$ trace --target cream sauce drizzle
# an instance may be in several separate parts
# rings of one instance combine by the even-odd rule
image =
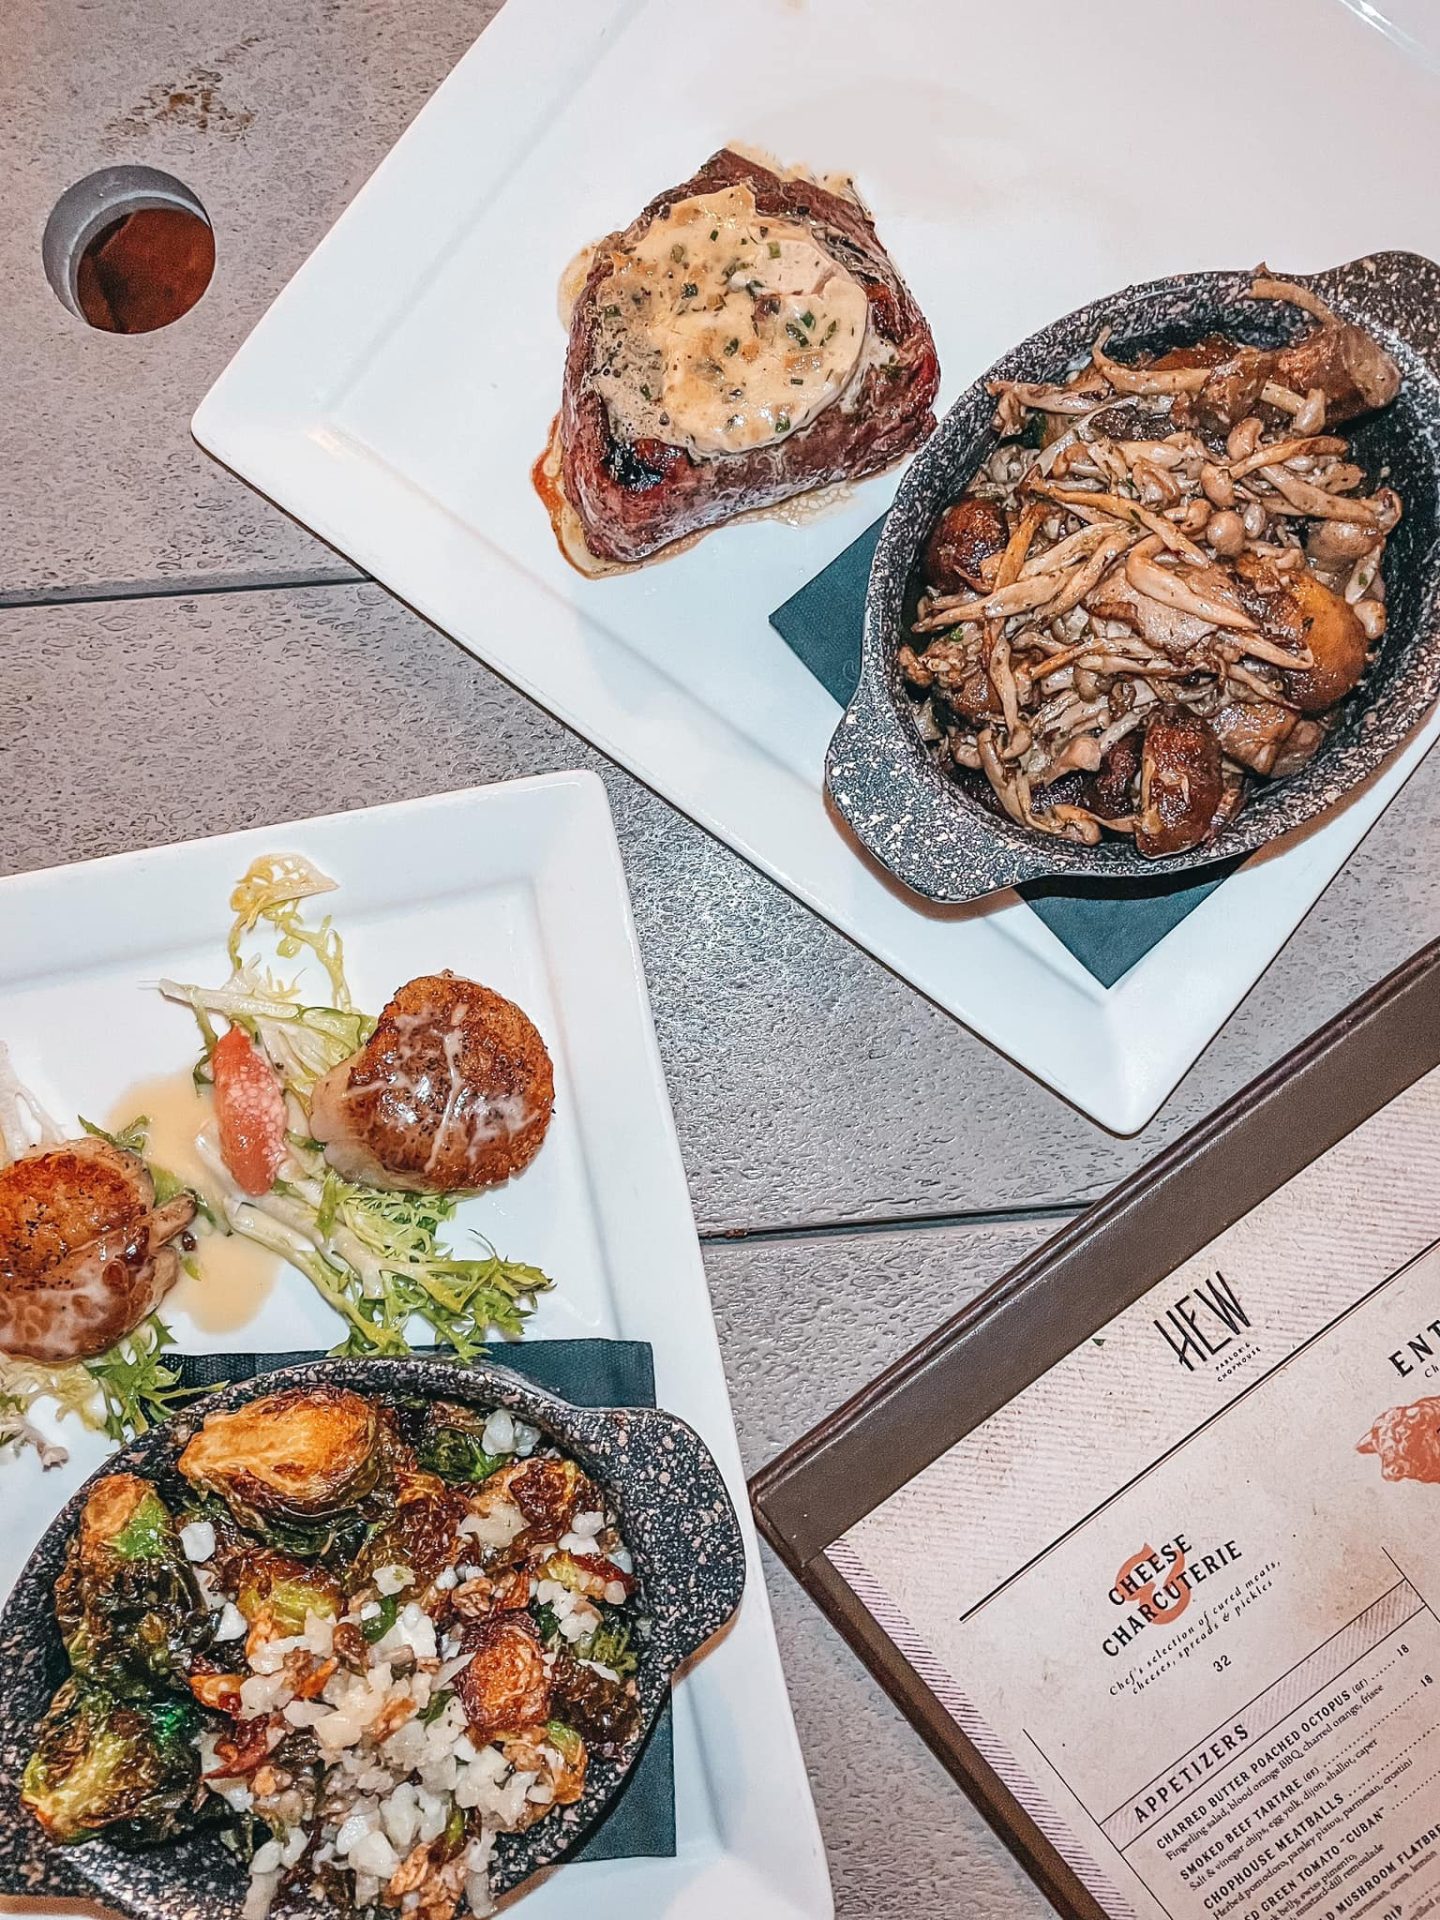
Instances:
[[[568,264],[561,276],[557,291],[557,310],[562,328],[568,331],[575,306],[583,289],[598,252],[598,245],[593,243],[583,247]]]

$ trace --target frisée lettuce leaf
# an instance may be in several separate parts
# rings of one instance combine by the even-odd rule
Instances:
[[[66,1446],[51,1438],[32,1416],[38,1404],[50,1405],[59,1418],[74,1417],[85,1427],[118,1442],[132,1439],[166,1417],[195,1390],[182,1387],[178,1370],[162,1356],[175,1340],[163,1322],[153,1315],[96,1359],[51,1365],[0,1354],[0,1449],[33,1450],[45,1468],[62,1464],[69,1458]]]

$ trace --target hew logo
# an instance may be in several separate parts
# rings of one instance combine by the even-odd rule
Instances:
[[[1154,1323],[1184,1368],[1192,1372],[1198,1364],[1206,1365],[1229,1345],[1242,1328],[1247,1329],[1252,1325],[1232,1286],[1218,1270],[1212,1279],[1183,1296]]]

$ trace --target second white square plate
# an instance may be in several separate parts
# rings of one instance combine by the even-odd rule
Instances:
[[[345,941],[347,973],[357,1004],[375,1012],[405,978],[450,966],[514,998],[535,1020],[555,1061],[556,1113],[540,1155],[519,1179],[461,1204],[453,1233],[480,1232],[505,1255],[539,1265],[556,1281],[528,1325],[533,1337],[611,1337],[651,1343],[659,1403],[690,1421],[714,1451],[742,1520],[750,1559],[748,1590],[734,1624],[678,1685],[675,1696],[676,1858],[580,1864],[548,1876],[519,1902],[526,1920],[629,1920],[640,1914],[699,1920],[826,1920],[833,1910],[819,1835],[783,1682],[707,1290],[608,806],[596,776],[579,771],[284,825],[0,879],[0,1029],[19,1075],[67,1130],[81,1114],[105,1124],[146,1110],[159,1080],[188,1077],[198,1046],[190,1013],[154,990],[161,976],[216,985],[225,978],[230,889],[261,853],[302,853],[339,883],[323,902]],[[161,1309],[183,1349],[279,1351],[336,1345],[344,1329],[299,1273],[282,1267],[268,1290],[239,1299],[227,1286],[183,1281]],[[104,1458],[105,1442],[65,1427],[71,1462],[46,1474],[33,1454],[0,1460],[5,1539],[0,1556],[0,1597],[69,1493]]]
[[[1436,728],[1326,824],[1233,878],[1107,993],[1013,895],[961,912],[929,911],[862,864],[825,813],[823,753],[840,711],[768,625],[768,616],[885,508],[894,478],[863,486],[840,508],[796,528],[768,522],[731,527],[636,575],[587,582],[563,563],[528,477],[559,401],[565,340],[555,312],[559,274],[579,247],[621,224],[728,140],[742,140],[816,169],[852,172],[935,330],[948,399],[1017,339],[1095,295],[1165,273],[1269,260],[1276,269],[1315,270],[1385,246],[1440,252],[1440,217],[1431,184],[1440,149],[1440,91],[1422,44],[1384,36],[1334,0],[1222,0],[1177,14],[1169,41],[1146,0],[1022,0],[1001,8],[907,0],[510,0],[267,315],[194,416],[199,441],[488,662],[1080,1108],[1120,1133],[1142,1126],[1256,979],[1412,768]],[[1345,126],[1345,159],[1314,192],[1291,184],[1321,125]]]

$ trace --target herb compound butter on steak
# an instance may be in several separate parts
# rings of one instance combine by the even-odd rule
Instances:
[[[933,429],[938,367],[931,331],[858,202],[807,179],[784,177],[726,148],[687,182],[655,199],[629,227],[599,244],[572,312],[559,433],[563,491],[591,554],[610,562],[633,562],[748,510],[767,507],[812,489],[875,474],[915,448]]]

